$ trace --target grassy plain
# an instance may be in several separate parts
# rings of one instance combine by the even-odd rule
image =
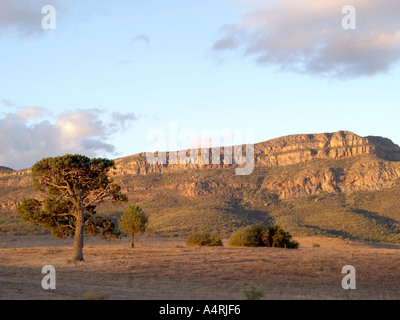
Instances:
[[[150,299],[169,300],[205,299],[214,300],[244,300],[243,289],[252,283],[264,289],[266,299],[400,299],[400,245],[377,243],[373,244],[325,237],[294,237],[300,244],[300,248],[296,250],[273,248],[244,248],[230,247],[224,239],[224,247],[192,247],[185,245],[185,238],[170,238],[154,237],[146,238],[143,244],[131,250],[128,238],[110,241],[87,237],[84,249],[85,262],[72,263],[70,259],[72,255],[72,239],[55,239],[47,235],[17,236],[0,236],[0,299],[52,299],[115,299],[146,300]],[[42,277],[41,268],[49,264],[56,268],[56,290],[44,290],[41,286]],[[340,284],[344,276],[341,272],[344,265],[353,265],[356,269],[356,290],[344,290]]]

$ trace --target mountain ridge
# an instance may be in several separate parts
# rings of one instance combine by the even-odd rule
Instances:
[[[254,144],[255,164],[266,166],[281,166],[294,164],[314,159],[335,159],[360,155],[365,154],[374,154],[385,160],[392,161],[400,161],[400,147],[392,142],[390,139],[375,136],[361,137],[349,131],[339,131],[334,133],[291,135],[273,139]],[[117,167],[120,167],[118,173],[124,174],[124,170],[130,168],[130,174],[145,174],[168,171],[166,168],[170,165],[168,156],[165,165],[151,165],[146,163],[146,153],[140,153],[136,155],[120,158],[115,160]],[[187,154],[193,161],[188,165],[172,165],[181,169],[192,169],[199,165],[202,168],[229,167],[229,169],[238,165],[228,165],[224,164],[224,149],[227,147],[219,147],[221,157],[219,160],[219,165],[214,165],[202,164],[200,158],[201,148],[198,152],[198,155],[192,158]],[[212,151],[209,151],[209,157],[208,162],[212,164]],[[243,145],[243,153],[245,153],[245,148]],[[192,164],[197,160],[198,164]],[[177,171],[173,168],[172,172]],[[130,164],[128,160],[132,160]]]
[[[255,166],[268,168],[281,167],[311,162],[317,160],[338,160],[363,156],[369,160],[347,170],[347,178],[344,170],[332,168],[321,172],[309,170],[308,174],[303,173],[298,175],[297,179],[291,179],[279,181],[271,181],[263,185],[272,191],[282,188],[279,194],[280,198],[286,199],[300,195],[314,194],[320,190],[330,192],[341,191],[348,192],[356,189],[369,190],[376,188],[382,188],[393,187],[400,177],[400,153],[400,147],[387,138],[376,136],[361,137],[349,131],[339,131],[332,133],[308,134],[297,134],[280,137],[255,144],[254,149]],[[129,176],[169,173],[176,173],[189,170],[204,170],[220,168],[229,170],[239,167],[236,163],[224,164],[225,147],[218,147],[220,155],[219,164],[213,164],[213,150],[207,147],[209,164],[202,164],[200,148],[196,159],[187,152],[188,158],[193,160],[191,164],[170,164],[168,155],[166,164],[149,164],[144,152],[135,155],[114,159],[116,168],[113,173],[119,181],[124,176]],[[15,177],[13,183],[7,182],[11,185],[29,186],[30,182],[31,169],[15,170],[5,167],[0,167],[5,169],[0,171],[0,177]],[[6,204],[0,201],[0,208],[14,206],[18,201],[10,201]],[[243,155],[247,150],[243,145]],[[186,185],[190,190],[192,184]],[[304,192],[295,189],[300,187]],[[194,160],[198,161],[198,164],[193,164]],[[129,187],[125,187],[125,191],[129,191]],[[1,180],[0,185],[5,183]],[[184,188],[185,184],[179,188]]]
[[[259,222],[280,224],[293,232],[351,237],[362,239],[395,241],[400,240],[400,208],[394,200],[400,196],[400,147],[387,138],[371,136],[362,137],[348,131],[340,131],[333,133],[294,135],[286,136],[254,144],[254,172],[247,176],[235,175],[236,162],[229,164],[224,163],[225,147],[218,148],[220,155],[217,164],[203,164],[200,150],[191,155],[199,160],[199,164],[170,164],[167,156],[167,164],[149,164],[144,153],[115,159],[114,179],[119,183],[131,202],[141,205],[151,217],[152,230],[161,235],[185,235],[194,230],[204,229],[226,235],[237,227]],[[19,201],[27,197],[42,197],[32,189],[30,169],[0,174],[0,213],[13,212]],[[123,209],[105,205],[99,206],[99,213],[118,217]],[[209,163],[213,160],[212,150],[208,148]],[[338,220],[356,225],[351,228]],[[246,147],[242,145],[242,153],[246,154]],[[185,153],[190,160],[190,152]]]

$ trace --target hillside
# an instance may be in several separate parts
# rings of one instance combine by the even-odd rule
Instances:
[[[388,139],[379,137],[361,137],[345,130],[334,133],[297,135],[283,137],[256,144],[254,148],[255,166],[253,173],[247,176],[235,175],[236,164],[223,164],[225,149],[220,149],[220,164],[204,164],[198,153],[199,164],[180,165],[168,164],[149,164],[144,153],[122,158],[116,160],[115,180],[119,182],[130,201],[141,205],[150,216],[152,232],[157,235],[183,236],[194,230],[204,229],[227,237],[235,228],[256,222],[278,223],[296,235],[322,235],[369,241],[400,242],[400,205],[396,202],[400,195],[400,148]],[[14,212],[16,204],[24,197],[40,197],[32,188],[29,170],[9,172],[0,172],[0,231],[4,234],[42,232],[39,228],[28,227],[18,220]],[[100,214],[118,217],[124,207],[113,207],[105,203],[99,209]],[[209,149],[209,163],[213,155]]]

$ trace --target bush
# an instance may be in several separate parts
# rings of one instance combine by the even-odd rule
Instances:
[[[237,230],[231,235],[230,240],[230,245],[234,246],[257,247],[262,246],[266,246],[263,240],[264,235],[267,231],[267,229],[264,225],[260,224],[258,225],[248,226],[242,229]]]
[[[297,249],[299,244],[295,241],[291,240],[292,236],[287,232],[283,230],[280,226],[270,226],[266,227],[265,225],[259,224],[257,225],[249,226],[238,230],[231,235],[230,241],[230,245],[234,246],[257,247],[280,247],[284,248]]]
[[[222,246],[223,244],[221,239],[217,236],[203,231],[200,231],[195,233],[191,234],[187,237],[186,242],[188,245],[199,246]]]
[[[242,291],[244,295],[247,300],[259,300],[265,296],[264,288],[256,286],[255,284],[252,284]]]
[[[297,249],[299,244],[295,241],[291,241],[292,237],[289,232],[283,230],[280,226],[274,225],[275,226],[270,226],[267,228],[267,232],[264,236],[264,242],[267,246],[274,247],[279,247],[291,249]]]

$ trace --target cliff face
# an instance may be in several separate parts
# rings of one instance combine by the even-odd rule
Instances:
[[[400,148],[388,139],[379,137],[361,137],[345,130],[333,133],[285,136],[254,145],[255,167],[266,172],[272,168],[275,174],[269,175],[262,184],[242,182],[241,187],[264,189],[276,194],[282,199],[288,199],[300,196],[317,194],[321,192],[346,193],[354,191],[371,191],[394,187],[398,184],[400,176],[400,163],[395,162],[400,160]],[[177,173],[189,170],[210,170],[220,168],[230,170],[237,167],[234,160],[232,165],[224,165],[224,148],[220,148],[220,164],[203,164],[198,153],[198,164],[179,165],[181,164],[169,164],[167,157],[167,164],[163,165],[159,164],[151,165],[146,161],[146,154],[141,154],[116,160],[117,169],[116,173],[117,177],[144,175],[156,173]],[[214,181],[199,181],[180,184],[177,188],[186,190],[184,194],[194,197],[206,193],[212,193],[214,188],[228,187],[229,185],[215,177]],[[301,166],[292,174],[285,174],[285,167],[296,166]],[[212,151],[209,150],[209,163],[212,163]],[[245,154],[245,146],[242,153]],[[318,166],[314,165],[318,160]]]
[[[294,135],[279,138],[256,144],[254,145],[255,165],[265,167],[284,166],[304,163],[318,159],[335,160],[363,155],[375,155],[383,160],[396,161],[400,160],[400,147],[396,145],[388,139],[377,137],[368,137],[364,138],[347,131],[340,131],[335,133],[331,133],[310,135]],[[190,164],[170,164],[168,155],[166,164],[149,164],[144,153],[115,160],[117,168],[116,175],[144,175],[154,173],[178,172],[183,170],[219,168],[237,168],[237,162],[234,154],[232,164],[225,164],[224,161],[225,148],[219,148],[220,158],[213,163],[212,154],[213,150],[208,150],[208,165],[201,160],[201,150],[194,156],[190,158],[192,160]],[[242,150],[243,156],[247,152],[244,145]],[[188,157],[191,155],[187,152]]]
[[[326,160],[326,165],[320,165],[318,171],[312,163],[306,168],[300,171],[294,176],[285,178],[281,181],[268,181],[264,186],[273,192],[278,193],[281,199],[286,199],[304,195],[313,195],[323,191],[334,193],[342,192],[347,193],[354,191],[371,191],[394,187],[399,183],[400,173],[400,163],[394,162],[400,160],[400,148],[388,139],[377,137],[360,137],[350,132],[341,131],[331,134],[305,135],[299,135],[276,139],[258,145],[259,155],[257,163],[262,166],[286,166],[309,162],[315,160]],[[349,160],[343,163],[338,160]]]
[[[289,199],[306,195],[313,195],[321,192],[340,193],[347,193],[355,191],[372,191],[395,187],[400,181],[400,152],[400,148],[388,139],[379,137],[361,137],[345,130],[334,133],[297,135],[283,137],[256,144],[254,147],[255,177],[236,177],[235,182],[227,181],[221,176],[221,170],[235,176],[235,169],[238,165],[234,154],[232,164],[224,164],[225,155],[231,148],[219,148],[219,156],[213,160],[212,150],[208,150],[208,163],[218,164],[205,164],[200,151],[192,155],[192,164],[171,164],[169,155],[166,164],[149,164],[144,153],[115,160],[116,168],[114,172],[116,180],[121,184],[125,192],[132,193],[147,189],[167,188],[181,191],[183,197],[193,197],[220,192],[225,188],[248,188],[256,190],[265,190],[278,196],[282,199]],[[32,189],[30,174],[30,170],[12,171],[0,171],[0,208],[13,209],[22,196]],[[151,179],[152,174],[175,174],[177,181],[168,185],[159,185]],[[189,172],[197,173],[197,177],[188,182],[184,177],[179,181],[179,173]],[[142,186],[136,186],[134,179],[141,176]],[[202,172],[207,172],[207,177],[201,175]],[[243,145],[242,151],[245,155],[246,149]],[[145,176],[150,175],[147,182]]]
[[[277,193],[281,199],[288,199],[300,196],[309,195],[315,195],[321,192],[338,193],[348,193],[356,191],[372,191],[392,188],[398,185],[400,181],[400,165],[380,162],[373,162],[365,164],[357,164],[349,168],[344,168],[340,167],[334,168],[330,168],[316,172],[307,170],[299,172],[295,178],[283,180],[276,180],[268,183],[263,186],[273,193]]]
[[[377,137],[370,137],[364,138],[356,135],[350,132],[340,131],[335,133],[331,133],[311,135],[297,135],[289,136],[268,141],[256,145],[256,153],[259,157],[259,164],[266,165],[287,165],[305,162],[315,159],[339,159],[368,154],[374,154],[383,159],[390,160],[400,160],[400,147],[394,144],[388,139]]]

